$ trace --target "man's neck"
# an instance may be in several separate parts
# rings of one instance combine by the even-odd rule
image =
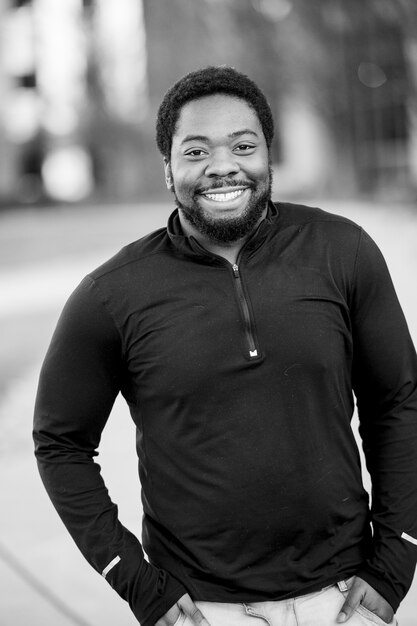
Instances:
[[[222,257],[229,261],[232,265],[236,263],[240,250],[256,230],[265,217],[267,212],[267,207],[266,207],[261,217],[258,221],[253,230],[244,237],[238,240],[227,243],[215,241],[204,235],[193,226],[186,218],[180,208],[178,212],[181,225],[183,231],[186,236],[195,238],[201,246],[211,253]]]

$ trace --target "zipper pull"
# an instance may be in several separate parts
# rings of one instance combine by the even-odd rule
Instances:
[[[232,265],[232,268],[234,275],[235,278],[239,278],[239,269],[237,264],[236,263]]]

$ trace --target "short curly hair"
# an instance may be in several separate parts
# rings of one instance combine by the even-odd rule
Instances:
[[[237,97],[246,101],[255,111],[261,124],[268,148],[270,148],[274,133],[274,123],[270,107],[263,92],[249,77],[231,67],[225,66],[210,66],[187,74],[172,86],[165,95],[159,107],[156,123],[156,140],[159,150],[166,159],[170,159],[172,140],[182,107],[190,101],[206,96],[220,93]]]

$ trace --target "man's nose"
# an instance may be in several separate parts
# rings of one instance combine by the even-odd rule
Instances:
[[[240,168],[235,155],[230,150],[224,149],[220,149],[213,152],[206,168],[205,174],[208,176],[225,176],[239,172]]]

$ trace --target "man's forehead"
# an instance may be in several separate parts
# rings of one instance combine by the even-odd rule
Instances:
[[[226,131],[228,135],[241,134],[244,129],[257,134],[262,133],[261,125],[256,112],[246,100],[235,96],[220,93],[194,99],[186,103],[180,111],[175,130],[174,137],[182,142],[186,135],[198,135],[205,136],[205,129],[212,132],[216,129]]]

